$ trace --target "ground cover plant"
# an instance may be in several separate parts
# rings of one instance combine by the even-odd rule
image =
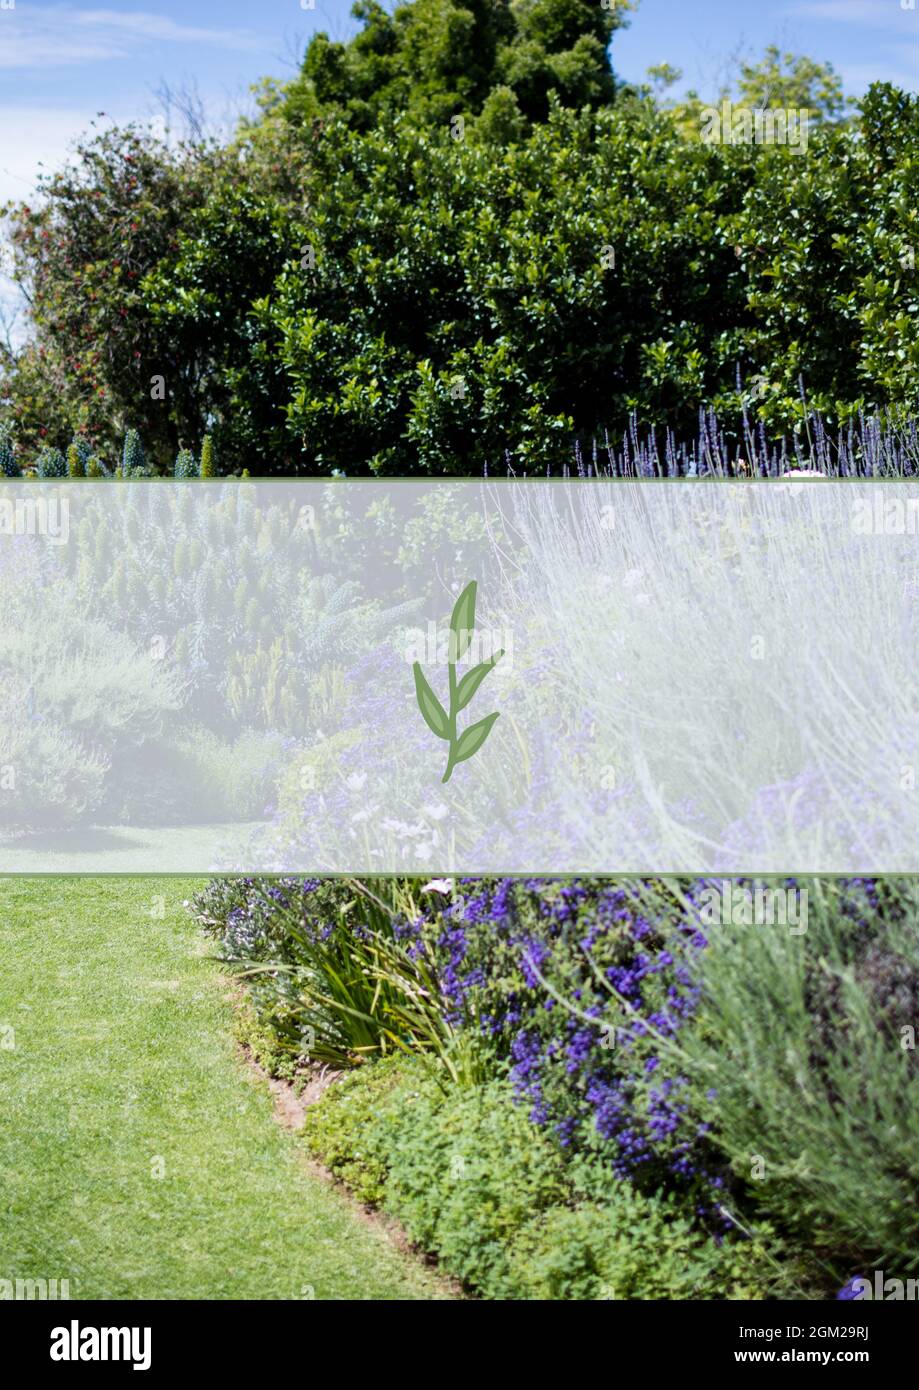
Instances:
[[[195,912],[224,958],[247,982],[255,1028],[275,1068],[294,1078],[316,1055],[348,1073],[307,1113],[307,1146],[364,1199],[381,1204],[471,1288],[489,1297],[832,1297],[864,1269],[912,1267],[919,1249],[911,1208],[916,1176],[914,1011],[919,977],[919,901],[910,881],[830,880],[728,885],[744,904],[766,890],[805,905],[804,929],[726,911],[714,924],[704,906],[721,882],[570,880],[287,880],[216,880],[195,900]],[[444,1020],[439,1038],[432,1037],[432,1012]]]
[[[438,1086],[429,1069],[395,1059],[358,1070],[350,1081],[330,1089],[307,1118],[303,1135],[310,1150],[366,1199],[379,1201],[414,1240],[482,1297],[506,1299],[600,1299],[759,1298],[784,1286],[761,1230],[754,1238],[712,1238],[670,1199],[643,1195],[631,1186],[571,1165],[547,1136],[535,1130],[504,1078],[473,1086]]]

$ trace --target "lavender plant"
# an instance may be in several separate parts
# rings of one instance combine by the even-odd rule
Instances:
[[[919,471],[919,423],[908,410],[892,408],[871,416],[862,409],[843,426],[832,431],[822,413],[809,407],[803,381],[799,382],[800,418],[783,435],[770,434],[751,409],[756,394],[744,390],[738,377],[736,398],[739,412],[730,427],[712,405],[699,410],[697,435],[692,439],[679,439],[671,428],[640,430],[638,412],[633,412],[619,439],[609,431],[573,442],[571,460],[562,467],[561,476],[633,478],[692,478],[709,476],[731,478],[778,478],[797,473],[813,473],[829,477],[915,477]],[[512,472],[509,455],[506,460],[507,472]]]

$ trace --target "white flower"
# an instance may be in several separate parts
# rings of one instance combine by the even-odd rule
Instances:
[[[453,889],[453,879],[435,879],[424,885],[421,892],[435,892],[445,896],[452,895]]]
[[[400,838],[420,837],[429,833],[428,828],[420,822],[413,825],[405,821],[392,818],[386,818],[381,821],[381,828],[395,834]]]
[[[346,784],[352,791],[360,791],[364,785],[367,779],[367,774],[352,773],[346,780]]]
[[[424,807],[424,812],[432,819],[438,821],[448,814],[448,807],[440,802]]]

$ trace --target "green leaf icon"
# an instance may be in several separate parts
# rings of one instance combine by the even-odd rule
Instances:
[[[477,723],[466,728],[456,743],[452,756],[453,763],[457,763],[471,758],[483,745],[494,723],[499,716],[499,712],[494,712]]]
[[[413,663],[417,702],[426,723],[435,735],[442,739],[449,740],[451,736],[448,716],[425,678],[419,663]]]
[[[471,701],[486,677],[505,653],[500,649],[488,660],[473,667],[457,680],[457,661],[470,647],[474,633],[477,584],[473,579],[464,589],[455,603],[451,617],[449,647],[449,714],[441,705],[416,661],[413,666],[417,702],[427,725],[435,735],[449,743],[449,754],[442,782],[449,781],[455,765],[470,758],[482,747],[499,715],[495,712],[459,733],[457,729],[457,716]]]
[[[461,711],[469,704],[485,678],[504,654],[503,648],[489,660],[480,664],[466,672],[460,682],[457,690],[456,703],[457,710]]]
[[[461,593],[455,604],[451,619],[450,658],[451,664],[460,660],[470,646],[475,629],[476,581],[471,581]]]

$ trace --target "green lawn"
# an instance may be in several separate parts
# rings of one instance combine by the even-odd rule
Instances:
[[[0,842],[0,874],[144,874],[161,872],[164,863],[169,864],[174,873],[194,874],[208,872],[219,864],[236,863],[244,866],[252,861],[253,855],[249,845],[251,835],[263,823],[247,822],[164,827],[160,828],[96,827],[34,834]]]
[[[305,1169],[298,1141],[274,1122],[271,1097],[235,1053],[228,979],[205,953],[196,927],[182,906],[199,885],[184,879],[52,879],[0,879],[0,1279],[69,1279],[71,1298],[413,1299],[445,1296],[434,1275],[397,1249],[337,1192]]]

